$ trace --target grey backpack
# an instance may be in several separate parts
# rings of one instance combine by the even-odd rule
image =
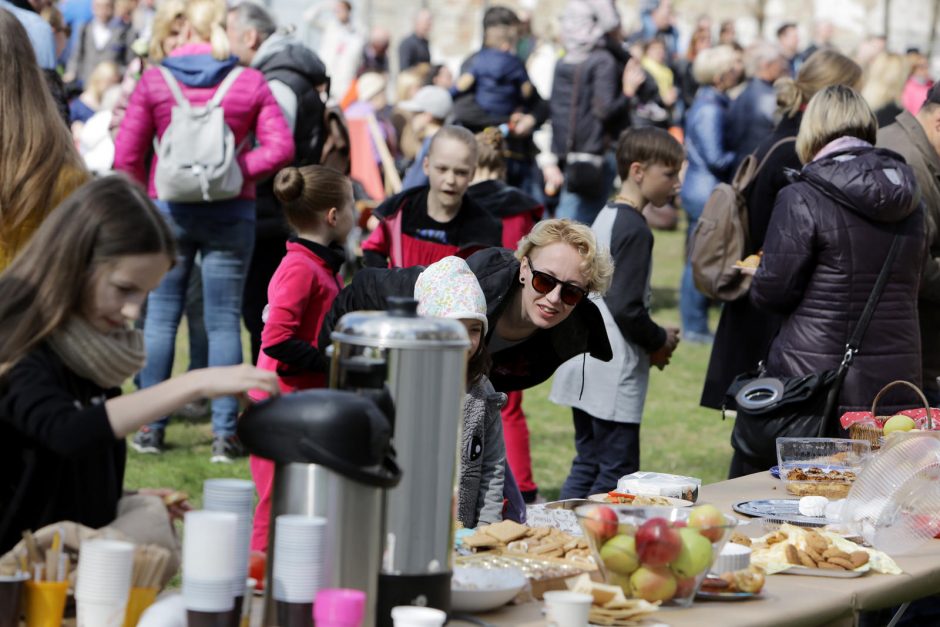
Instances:
[[[176,102],[172,109],[171,121],[159,142],[153,141],[157,160],[154,181],[158,199],[173,202],[207,202],[235,198],[241,193],[243,176],[237,161],[238,148],[232,131],[226,123],[221,101],[243,69],[236,66],[221,82],[212,98],[202,107],[193,107],[183,94],[176,80],[167,68],[160,66],[160,70]]]

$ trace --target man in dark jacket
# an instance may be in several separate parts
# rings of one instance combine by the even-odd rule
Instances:
[[[923,366],[923,388],[932,407],[940,404],[940,319],[937,309],[940,304],[940,130],[940,88],[935,86],[929,93],[927,101],[916,116],[906,111],[898,115],[894,123],[879,131],[877,144],[901,154],[913,170],[925,208],[926,228],[929,250],[923,272],[918,304]]]
[[[289,36],[277,32],[276,24],[270,14],[257,4],[245,2],[230,10],[227,22],[227,30],[232,50],[242,64],[255,68],[263,73],[293,133],[295,148],[294,167],[319,163],[325,139],[323,95],[329,86],[325,66],[315,53]],[[257,214],[255,247],[244,290],[243,313],[245,324],[251,335],[252,363],[257,361],[263,324],[262,313],[267,303],[267,286],[284,253],[289,231],[278,202],[273,193],[273,177],[257,184]]]
[[[754,73],[743,92],[734,100],[729,110],[729,126],[727,134],[728,147],[736,153],[735,167],[748,155],[755,151],[761,143],[774,129],[777,104],[773,83],[786,72],[788,65],[779,48],[770,44],[761,44],[748,52]]]
[[[430,63],[431,59],[429,44],[429,37],[432,26],[432,15],[429,9],[423,8],[418,11],[415,17],[413,33],[404,39],[399,46],[399,70],[402,71],[423,63]]]

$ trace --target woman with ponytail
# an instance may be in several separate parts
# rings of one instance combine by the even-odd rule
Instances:
[[[775,84],[780,121],[772,134],[753,153],[759,161],[766,158],[766,162],[757,177],[746,190],[750,237],[748,255],[762,250],[775,201],[779,191],[790,183],[787,171],[798,171],[803,167],[796,151],[796,137],[808,102],[818,92],[831,85],[842,85],[857,88],[861,82],[862,70],[853,60],[833,50],[819,50],[802,64],[795,78],[785,77],[777,80]],[[756,369],[759,362],[766,359],[770,343],[779,329],[780,317],[769,313],[757,311],[746,294],[739,299],[724,305],[716,333],[701,400],[702,406],[720,410],[724,402],[725,393],[735,376]]]
[[[167,379],[171,372],[177,330],[184,307],[190,272],[201,271],[204,299],[204,317],[209,343],[209,366],[220,366],[242,363],[240,328],[243,287],[254,245],[255,181],[269,176],[292,159],[294,151],[292,135],[262,73],[243,67],[220,102],[226,124],[231,130],[240,153],[236,157],[244,179],[241,193],[234,199],[196,203],[156,202],[175,232],[179,253],[177,263],[149,298],[144,329],[148,360],[140,375],[140,387],[150,387]],[[170,123],[176,101],[162,70],[169,70],[186,100],[194,107],[206,106],[228,74],[236,68],[238,59],[231,54],[224,26],[227,15],[225,3],[220,0],[190,0],[186,6],[179,45],[156,67],[147,68],[135,88],[116,139],[115,169],[126,171],[148,187],[149,197],[157,199],[154,177],[158,160],[152,151],[154,140],[161,141]],[[226,462],[244,453],[235,436],[237,400],[233,397],[215,399],[212,404],[213,448],[211,461]],[[163,448],[165,417],[143,428],[131,443],[138,452],[159,453]],[[197,254],[201,256],[201,267],[193,265]]]

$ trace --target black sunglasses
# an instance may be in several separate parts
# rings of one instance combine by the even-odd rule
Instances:
[[[576,306],[588,293],[588,291],[576,285],[561,281],[553,276],[536,270],[533,265],[530,258],[526,257],[527,262],[532,275],[531,283],[533,288],[539,293],[544,295],[551,293],[560,283],[561,287],[560,297],[563,303],[569,306]]]

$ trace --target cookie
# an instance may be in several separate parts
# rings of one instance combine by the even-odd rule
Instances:
[[[836,570],[847,570],[841,566],[827,562],[821,562],[816,566],[821,569]]]
[[[488,525],[485,529],[485,533],[504,543],[508,543],[526,536],[528,528],[525,526],[510,520],[505,520],[496,524]]]
[[[814,562],[826,561],[822,554],[818,553],[815,549],[807,544],[805,551]]]
[[[847,570],[854,570],[855,567],[851,561],[849,560],[837,557],[832,557],[828,559],[829,563],[835,564],[841,566]]]
[[[847,560],[850,559],[850,554],[843,551],[835,547],[831,547],[825,550],[822,555],[824,559],[825,558],[836,557]]]
[[[804,550],[797,549],[798,556],[801,564],[809,568],[817,568],[817,562],[810,557]]]
[[[785,547],[785,551],[787,560],[790,564],[801,565],[798,548],[791,544],[787,544]]]
[[[830,545],[829,541],[814,530],[808,530],[805,535],[805,538],[807,546],[813,548],[817,553],[822,554],[828,549]]]
[[[861,566],[869,562],[869,554],[865,551],[855,551],[850,554],[849,559],[853,565],[853,569]]]

